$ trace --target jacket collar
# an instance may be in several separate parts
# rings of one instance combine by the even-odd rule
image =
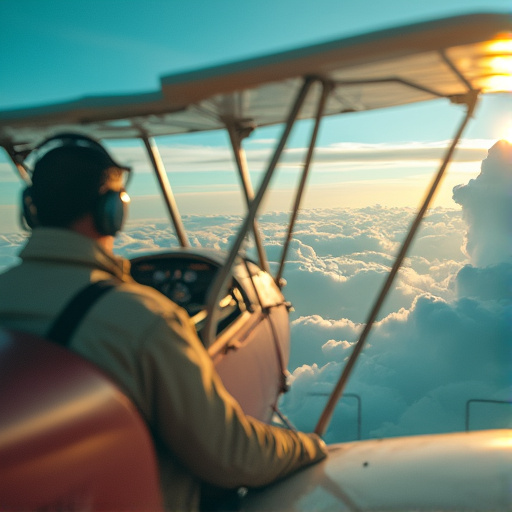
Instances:
[[[24,249],[20,252],[20,256],[23,260],[58,261],[64,264],[77,264],[104,270],[123,280],[129,280],[130,261],[107,252],[94,240],[70,230],[57,228],[39,227],[34,229]]]

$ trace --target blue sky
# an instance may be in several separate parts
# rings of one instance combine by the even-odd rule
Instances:
[[[0,109],[6,109],[75,99],[85,95],[150,91],[157,88],[160,76],[293,48],[376,29],[446,16],[474,12],[511,12],[510,0],[397,0],[378,2],[374,0],[322,0],[303,2],[289,0],[225,1],[83,0],[45,2],[37,0],[0,1],[0,67],[2,74],[0,85]],[[436,144],[440,148],[452,135],[462,114],[461,108],[448,107],[444,101],[401,108],[344,116],[343,122],[337,119],[327,119],[322,127],[318,147],[323,148],[342,143],[368,145],[363,158],[336,181],[331,169],[315,172],[312,184],[318,187],[317,198],[326,192],[320,188],[330,183],[353,182],[350,174],[364,169],[365,183],[377,178],[376,169],[393,168],[390,180],[398,180],[397,174],[413,171],[423,185],[437,165],[433,159],[402,158],[413,144]],[[512,125],[512,94],[483,99],[478,109],[478,120],[470,124],[464,136],[482,150],[489,148],[495,140],[503,137],[508,125]],[[254,179],[256,184],[263,164],[258,156],[280,132],[273,127],[247,141],[248,160],[254,160]],[[176,137],[165,143],[174,148],[182,148],[194,143],[206,151],[226,145],[225,134],[213,133],[193,139],[189,136]],[[17,199],[19,185],[11,178],[5,178],[8,166],[2,154],[0,158],[0,180],[6,184],[0,194],[0,204],[13,206]],[[181,161],[168,170],[175,173],[176,194],[192,194],[197,180],[187,182],[188,170]],[[227,177],[233,168],[227,153],[218,167],[205,168],[202,172],[217,171],[217,178],[227,192],[234,191],[235,182]],[[377,144],[386,144],[402,155],[379,162],[370,157]],[[459,164],[462,182],[478,170],[478,165]],[[141,182],[146,170],[142,165],[139,186],[147,192],[149,181]],[[285,175],[280,182],[285,189],[293,178]],[[447,188],[443,205],[450,203],[450,193]],[[473,162],[479,162],[485,155],[481,150]],[[214,180],[203,176],[201,180],[210,186]],[[398,195],[409,196],[409,191],[398,189]],[[391,188],[383,196],[392,197]],[[301,143],[292,140],[292,145],[300,147]],[[193,202],[187,195],[185,204]],[[378,200],[374,193],[370,201]]]
[[[297,2],[292,0],[246,0],[192,1],[136,0],[56,0],[49,2],[34,0],[0,1],[0,37],[2,41],[0,64],[3,73],[0,89],[0,104],[3,108],[71,98],[85,94],[151,90],[157,86],[159,75],[201,67],[296,47],[375,29],[449,15],[479,11],[511,12],[510,0],[391,0],[379,2],[372,0],[322,0]]]

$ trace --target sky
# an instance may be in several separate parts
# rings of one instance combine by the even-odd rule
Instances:
[[[475,12],[511,12],[509,0],[444,0],[345,1],[323,0],[301,3],[299,8],[292,0],[236,2],[232,0],[179,2],[173,1],[93,0],[55,1],[22,0],[0,2],[0,110],[75,99],[88,95],[144,92],[156,90],[161,76],[308,45],[372,30],[446,16]],[[463,108],[440,101],[392,109],[326,119],[321,127],[306,206],[357,207],[377,203],[392,206],[417,206],[424,187],[437,167],[439,158],[463,115]],[[186,135],[158,141],[181,209],[185,213],[238,213],[243,209],[226,134],[211,133],[197,137]],[[452,207],[451,188],[459,181],[457,173],[468,178],[496,140],[512,136],[512,94],[483,98],[461,144],[467,151],[459,151],[445,187],[439,193],[437,204]],[[134,146],[127,155],[114,145],[114,150],[135,165],[133,219],[164,215],[149,197],[156,193],[146,157]],[[21,185],[5,155],[0,154],[0,233],[18,230],[17,202]],[[245,144],[254,183],[258,183],[280,128],[269,128],[251,136]],[[288,192],[296,179],[293,164],[306,141],[300,126],[290,141],[286,165],[275,183],[280,195],[268,207],[288,205]],[[338,164],[341,153],[344,160],[343,170]]]
[[[511,260],[510,163],[487,155],[498,139],[512,136],[512,94],[483,98],[460,143],[456,158],[382,313],[347,390],[363,397],[363,437],[455,431],[464,428],[464,406],[468,398],[511,399]],[[76,1],[0,0],[0,110],[95,95],[141,92],[157,89],[160,76],[288,49],[386,27],[445,16],[480,11],[511,12],[510,0],[399,0],[378,2],[371,0],[300,2],[290,0],[230,1]],[[307,392],[328,393],[349,352],[426,186],[464,112],[441,101],[327,119],[322,125],[310,185],[294,237],[285,276],[288,282],[285,292],[296,308],[292,320],[291,390],[283,399],[282,407],[300,429],[311,430],[323,406],[322,399]],[[161,141],[160,149],[194,245],[226,248],[240,222],[243,206],[225,133],[210,133],[195,137],[184,135]],[[140,145],[110,144],[117,158],[134,166],[131,221],[115,243],[118,251],[128,257],[171,245],[176,240],[166,224],[162,206],[154,200],[156,189]],[[18,226],[17,203],[21,186],[8,160],[0,155],[0,270],[17,261],[16,254],[25,238]],[[275,187],[278,191],[266,201],[261,224],[271,262],[278,252],[297,156],[303,146],[302,129],[292,141]],[[260,178],[279,130],[268,127],[245,142],[254,184]],[[348,397],[337,410],[327,440],[354,439],[354,404]],[[480,403],[472,416],[472,428],[491,426],[511,420],[500,406],[490,410]],[[343,154],[343,169],[337,164]]]
[[[181,2],[160,0],[86,0],[43,2],[36,0],[0,1],[2,49],[0,63],[3,73],[0,98],[0,107],[21,106],[33,103],[69,99],[85,94],[143,91],[156,88],[159,75],[199,68],[320,42],[372,30],[434,18],[471,12],[511,12],[509,0],[432,0],[426,3],[419,0],[391,0],[380,2],[369,0],[348,1],[324,0],[297,3],[290,0],[246,0],[242,5],[234,0]]]
[[[158,0],[85,0],[42,2],[36,0],[0,1],[0,19],[2,46],[0,65],[3,72],[0,94],[0,106],[4,108],[42,102],[70,99],[84,94],[129,92],[151,90],[157,86],[160,75],[213,65],[320,42],[365,31],[445,16],[480,11],[511,12],[509,0],[433,0],[426,2],[419,0],[355,1],[322,0],[297,3],[291,0],[248,0],[241,4],[235,0],[222,0],[215,2],[196,0],[185,2]]]

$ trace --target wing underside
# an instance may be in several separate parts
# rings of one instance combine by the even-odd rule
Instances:
[[[79,131],[103,139],[120,139],[144,136],[151,137],[224,128],[227,122],[250,128],[285,122],[295,97],[308,76],[319,80],[311,89],[298,118],[313,118],[323,84],[328,83],[332,90],[325,107],[324,115],[371,110],[440,98],[464,103],[467,95],[473,92],[491,93],[511,90],[512,58],[512,16],[505,14],[473,14],[380,31],[254,59],[161,78],[160,90],[143,94],[89,97],[69,102],[0,112],[0,143],[20,151],[56,131]]]

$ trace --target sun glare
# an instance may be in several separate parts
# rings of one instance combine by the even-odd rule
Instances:
[[[507,141],[511,144],[512,144],[512,118],[505,126],[504,133],[503,131],[503,135],[501,138],[506,140]]]
[[[486,92],[512,92],[512,34],[501,34],[499,38],[489,43],[486,48],[487,58],[484,57],[485,65],[492,74],[485,79],[485,84],[484,88]]]
[[[512,92],[512,75],[500,74],[496,74],[486,78],[483,85],[484,92],[495,92],[497,93]]]
[[[512,54],[512,33],[510,34],[502,34],[495,40],[490,43],[488,48],[492,53],[503,54]]]

